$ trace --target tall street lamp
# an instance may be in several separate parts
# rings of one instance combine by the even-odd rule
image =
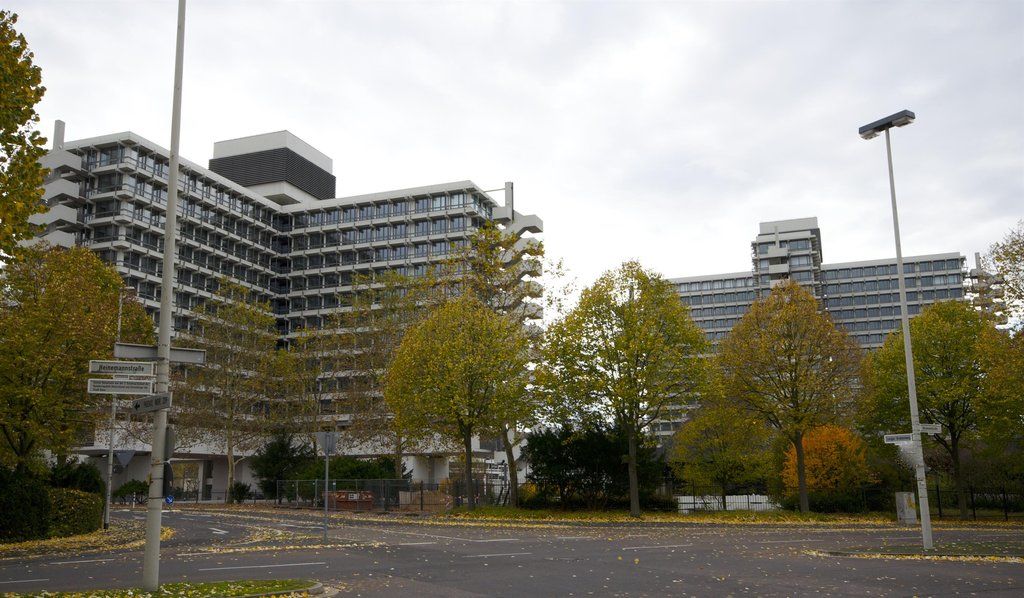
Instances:
[[[914,452],[914,464],[918,488],[919,506],[923,545],[925,550],[933,549],[933,544],[925,469],[921,440],[921,432],[917,399],[916,385],[906,292],[904,268],[901,245],[893,170],[890,129],[907,125],[915,121],[915,114],[908,110],[904,110],[861,127],[858,132],[863,139],[871,139],[884,132],[885,136],[896,254],[901,318],[912,428],[912,440]]]

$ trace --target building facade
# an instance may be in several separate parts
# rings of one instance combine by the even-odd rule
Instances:
[[[862,348],[873,349],[880,347],[888,333],[899,328],[900,313],[896,262],[895,258],[830,264],[823,263],[822,240],[816,217],[760,223],[759,233],[751,244],[752,266],[750,271],[671,279],[682,301],[690,307],[692,317],[715,346],[723,339],[756,299],[767,295],[773,286],[785,280],[794,280],[814,295],[836,324],[847,331]],[[964,299],[964,256],[958,252],[904,257],[909,315],[916,316],[925,306],[939,301]]]
[[[489,221],[526,244],[536,242],[528,233],[541,233],[543,225],[538,217],[513,211],[512,183],[504,184],[504,205],[471,181],[459,181],[337,199],[331,159],[289,132],[284,131],[216,143],[208,169],[182,158],[178,187],[178,237],[174,287],[174,328],[177,335],[193,327],[196,308],[215,294],[221,278],[242,285],[272,307],[283,342],[305,328],[318,327],[326,316],[344,307],[346,297],[355,291],[354,282],[389,270],[413,277],[423,276],[469,242],[470,235]],[[84,245],[115,267],[156,322],[159,310],[165,212],[167,206],[169,151],[131,132],[64,142],[63,123],[58,123],[53,148],[41,162],[51,170],[42,194],[49,211],[31,217],[41,228],[38,238],[56,246]],[[438,463],[409,463],[420,479],[420,469],[439,472]],[[106,453],[105,434],[83,452]],[[520,264],[524,278],[539,273],[539,264]],[[219,458],[213,449],[194,456],[207,460]],[[330,411],[338,426],[343,426],[347,415]],[[539,305],[526,310],[534,317],[542,316]],[[482,458],[494,454],[481,450]]]
[[[819,300],[824,311],[863,348],[869,350],[880,347],[889,333],[900,328],[900,313],[896,258],[827,264],[823,262],[822,238],[817,217],[759,223],[758,233],[751,243],[752,269],[746,271],[671,279],[682,301],[690,307],[692,318],[716,348],[756,300],[770,293],[773,286],[787,280],[792,280],[803,286]],[[956,252],[904,257],[907,291],[908,312],[912,318],[926,306],[939,301],[965,299],[965,257]],[[662,437],[672,434],[685,419],[686,408],[682,407],[653,425],[654,432]]]

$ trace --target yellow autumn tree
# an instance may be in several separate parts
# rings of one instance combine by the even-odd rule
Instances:
[[[461,444],[464,450],[464,482],[471,508],[475,507],[472,489],[472,437],[482,430],[494,429],[497,423],[507,419],[507,412],[517,406],[527,381],[528,341],[518,322],[496,313],[470,295],[463,295],[435,309],[405,334],[385,376],[385,398],[395,417],[401,419],[403,428],[430,430],[446,440]]]
[[[850,430],[839,425],[824,425],[810,430],[804,437],[805,468],[807,486],[815,493],[832,494],[853,491],[875,481],[866,460],[866,446],[862,439]],[[794,447],[790,446],[786,453],[786,458],[782,474],[783,482],[788,493],[793,494],[798,491],[799,485],[797,470],[797,455]]]
[[[718,348],[726,395],[736,401],[739,406],[760,417],[789,441],[795,453],[801,512],[810,512],[805,476],[804,438],[811,429],[838,421],[850,407],[850,399],[860,363],[860,350],[846,333],[836,328],[828,316],[823,314],[816,299],[796,283],[790,281],[773,288],[769,296],[755,302]]]
[[[15,250],[15,257],[0,270],[0,461],[25,471],[45,451],[62,455],[73,446],[75,430],[92,425],[101,402],[110,399],[85,393],[89,359],[110,359],[117,333],[118,301],[124,283],[117,272],[85,248],[63,249],[37,245]],[[152,342],[153,322],[140,304],[133,300],[124,302],[122,339],[127,342]]]

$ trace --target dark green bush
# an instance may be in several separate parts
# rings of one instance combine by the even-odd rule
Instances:
[[[60,537],[88,533],[98,529],[102,526],[103,508],[103,498],[98,494],[85,492],[69,488],[49,488],[49,497],[51,504],[49,527],[49,537]]]
[[[867,511],[869,506],[866,496],[865,491],[859,488],[854,488],[846,490],[820,491],[808,491],[809,510],[816,513],[855,513]],[[799,510],[799,498],[797,494],[786,494],[781,501],[783,508],[791,510]]]
[[[113,497],[118,498],[128,497],[134,495],[139,495],[148,496],[148,485],[143,481],[133,479],[119,486],[113,493]]]
[[[311,463],[315,462],[315,454],[309,445],[296,441],[292,434],[279,434],[261,448],[251,461],[251,468],[258,481],[258,486],[266,497],[282,498],[278,493],[278,481],[300,479],[300,472]]]
[[[90,463],[83,463],[66,460],[57,462],[50,470],[50,486],[58,488],[70,488],[97,494],[101,496],[105,494],[105,486],[102,474],[96,466]]]
[[[49,515],[51,506],[47,487],[42,480],[27,473],[14,473],[0,467],[0,542],[12,542],[45,538],[49,532],[50,522]]]
[[[394,460],[386,457],[365,460],[349,456],[331,456],[330,463],[330,480],[339,480],[394,479]],[[324,478],[324,462],[321,457],[304,465],[300,470],[296,471],[296,479],[303,480],[315,480]]]
[[[231,502],[241,503],[250,497],[251,491],[250,485],[242,482],[236,481],[231,487],[229,494]]]

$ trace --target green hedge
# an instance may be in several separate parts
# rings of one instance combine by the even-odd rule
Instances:
[[[49,497],[51,503],[49,533],[50,537],[60,537],[87,533],[97,530],[102,526],[103,506],[103,499],[100,495],[67,488],[49,488]]]
[[[47,486],[39,479],[27,474],[18,474],[0,468],[0,542],[15,542],[45,538],[48,534],[50,503]]]

